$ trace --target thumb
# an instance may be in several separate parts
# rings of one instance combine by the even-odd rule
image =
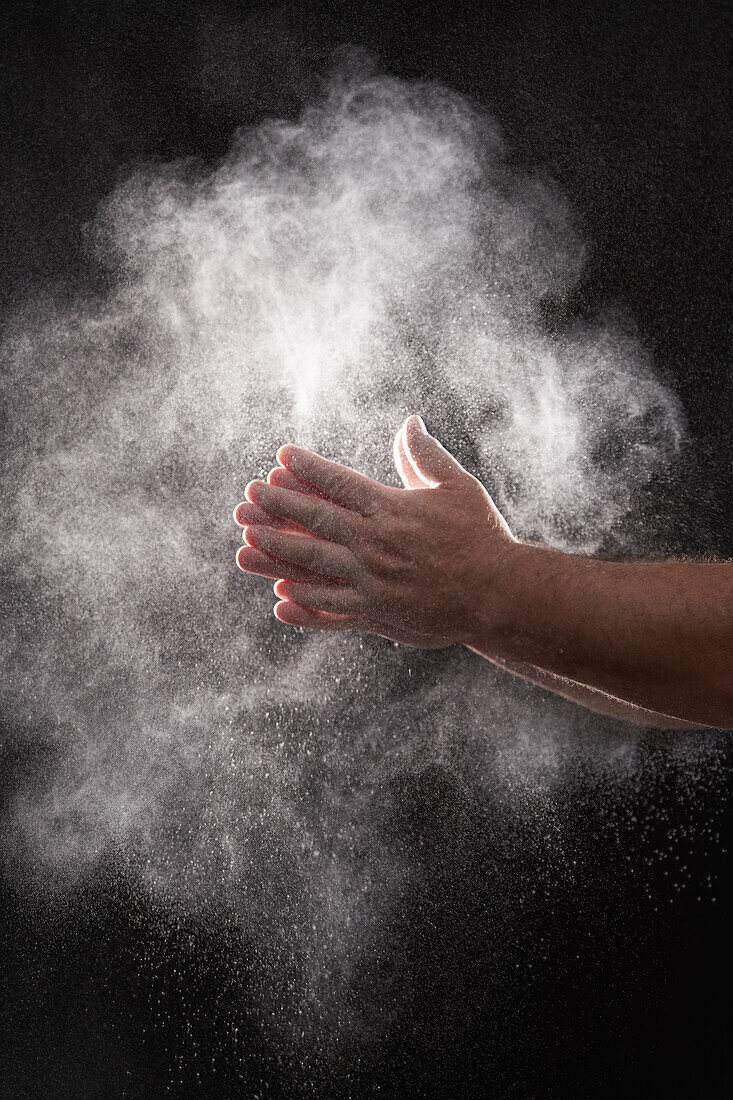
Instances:
[[[469,476],[467,472],[449,452],[433,436],[429,434],[420,416],[412,415],[406,420],[403,429],[403,437],[406,454],[416,472],[426,485],[435,486]]]
[[[402,425],[394,438],[393,452],[394,462],[405,489],[424,489],[429,487],[416,471],[412,462],[409,457],[406,449],[404,425]]]

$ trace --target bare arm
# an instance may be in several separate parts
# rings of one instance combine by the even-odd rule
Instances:
[[[495,606],[485,606],[485,628],[479,628],[475,649],[516,668],[532,663],[554,682],[573,681],[595,691],[598,698],[614,697],[647,711],[675,716],[685,722],[725,727],[733,723],[733,565],[729,563],[659,562],[605,562],[520,544],[511,560],[512,613],[498,622]]]
[[[364,629],[415,646],[434,648],[460,642],[507,670],[601,712],[644,724],[673,728],[733,725],[733,563],[606,563],[523,543],[514,537],[485,489],[428,433],[418,417],[410,417],[395,439],[395,462],[407,491],[390,488],[301,448],[286,447],[277,452],[280,465],[265,482],[251,482],[234,516],[244,528],[245,545],[236,558],[242,570],[278,578],[276,616],[286,623],[322,630]]]
[[[524,680],[578,704],[595,713],[649,728],[673,730],[691,730],[707,728],[699,723],[686,721],[640,707],[596,689],[531,665],[488,658],[478,650],[474,651],[498,667]]]

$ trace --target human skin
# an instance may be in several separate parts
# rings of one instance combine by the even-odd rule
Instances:
[[[278,466],[265,481],[250,481],[234,514],[246,540],[236,556],[240,570],[277,579],[275,615],[284,623],[319,630],[365,630],[423,649],[461,643],[502,668],[593,709],[641,724],[669,728],[733,727],[733,563],[657,562],[608,562],[560,552],[516,539],[483,486],[429,434],[419,416],[409,417],[395,438],[394,458],[404,489],[388,487],[301,447],[283,446],[277,453]]]

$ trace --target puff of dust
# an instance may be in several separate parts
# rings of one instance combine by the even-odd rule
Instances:
[[[301,1035],[308,1010],[320,1022],[379,939],[381,923],[418,871],[405,850],[387,838],[383,792],[393,777],[440,765],[469,790],[545,815],[555,784],[579,763],[603,776],[633,774],[641,756],[640,734],[601,722],[502,677],[467,653],[422,656],[372,638],[304,636],[273,621],[269,585],[237,574],[232,509],[249,477],[266,470],[279,443],[295,440],[390,480],[390,441],[403,416],[416,410],[459,443],[518,533],[580,552],[593,552],[620,526],[641,487],[666,468],[683,438],[680,411],[626,325],[583,325],[553,337],[543,324],[543,302],[564,300],[582,272],[584,253],[567,206],[552,185],[511,169],[496,123],[445,87],[389,79],[364,70],[338,73],[297,121],[271,121],[235,134],[229,155],[214,170],[190,161],[137,171],[106,200],[92,229],[97,248],[115,277],[111,292],[62,306],[36,301],[9,321],[3,348],[6,446],[1,548],[5,598],[3,708],[15,747],[30,760],[16,794],[4,848],[9,864],[48,887],[73,884],[112,849],[129,862],[153,899],[196,913],[221,903],[260,945],[267,968],[263,1005],[283,997]]]

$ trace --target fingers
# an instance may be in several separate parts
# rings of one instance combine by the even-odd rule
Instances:
[[[340,579],[348,581],[355,578],[356,570],[356,559],[345,547],[319,539],[313,539],[277,530],[271,527],[262,525],[254,525],[245,527],[244,536],[248,545],[270,557],[333,579]],[[285,576],[282,571],[278,576]]]
[[[301,530],[296,524],[290,523],[267,512],[263,508],[244,500],[234,510],[233,517],[235,522],[241,527],[254,524],[263,524],[286,530]]]
[[[271,485],[288,489],[310,495],[316,496],[322,499],[326,500],[330,499],[326,493],[319,490],[316,486],[302,478],[297,477],[295,474],[281,466],[272,469],[267,476],[267,483]]]
[[[290,471],[281,466],[278,466],[269,471],[266,479],[268,484],[296,491],[307,492],[312,492],[316,491],[315,486],[311,486],[308,482],[298,477]]]
[[[233,515],[235,523],[242,527],[247,524],[266,523],[272,518],[264,511],[265,510],[254,504],[246,500],[237,505],[234,510]]]
[[[275,616],[282,622],[290,625],[313,629],[332,631],[345,631],[359,628],[359,622],[354,617],[330,614],[305,608],[286,600],[281,600],[274,608]]]
[[[275,593],[279,598],[289,600],[303,607],[310,609],[341,614],[355,614],[359,606],[359,598],[357,592],[349,585],[331,585],[320,583],[295,583],[289,580],[279,579],[274,588]]]
[[[318,574],[297,566],[273,558],[265,553],[246,544],[238,550],[236,556],[237,566],[244,572],[274,579],[285,578],[293,581],[304,582],[322,583],[323,578]]]
[[[259,506],[267,516],[273,515],[293,523],[327,540],[347,546],[353,541],[352,526],[356,517],[338,505],[303,492],[295,491],[259,481],[254,481],[249,483],[245,491],[248,500]]]
[[[384,491],[384,487],[377,482],[349,468],[326,459],[306,449],[287,445],[277,451],[277,460],[288,470],[300,478],[310,482],[335,502],[364,515],[372,514],[378,504],[380,496]]]
[[[405,448],[404,437],[404,426],[402,426],[395,436],[393,451],[394,462],[401,479],[406,489],[415,489],[427,487],[427,483],[421,479],[410,460]]]
[[[449,452],[432,436],[428,432],[420,416],[413,415],[407,418],[404,425],[404,441],[406,453],[419,476],[430,486],[434,486],[467,476],[467,472]]]

